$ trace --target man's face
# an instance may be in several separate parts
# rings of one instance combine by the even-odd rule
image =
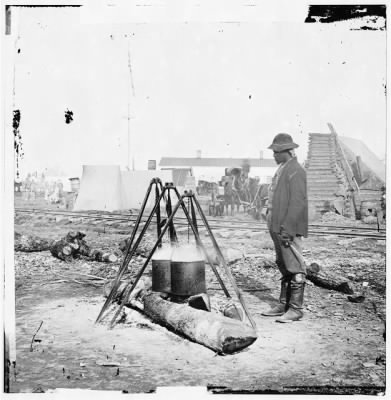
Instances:
[[[273,151],[273,155],[275,160],[277,164],[280,164],[285,162],[288,161],[288,160],[290,156],[287,150],[286,150],[278,152],[279,151]]]

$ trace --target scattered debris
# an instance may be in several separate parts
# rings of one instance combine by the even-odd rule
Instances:
[[[33,352],[33,343],[37,334],[41,327],[43,323],[43,322],[42,320],[37,330],[33,336],[31,341],[30,348],[30,352]]]
[[[375,363],[376,361],[376,365],[386,365],[386,357],[385,355],[381,355],[377,357]]]
[[[362,295],[358,295],[356,296],[347,296],[348,300],[353,303],[360,303],[364,302],[365,298],[366,297]]]
[[[15,231],[14,234],[14,250],[22,252],[36,252],[45,251],[49,250],[53,242],[53,240],[44,239],[37,236],[31,235],[27,235],[21,234]]]
[[[372,368],[376,366],[376,364],[371,362],[364,362],[363,365],[364,368]]]
[[[96,361],[96,364],[100,366],[109,367],[117,367],[121,366],[121,364],[120,362],[108,361]]]

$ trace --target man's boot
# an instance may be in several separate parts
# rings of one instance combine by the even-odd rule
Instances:
[[[264,312],[260,315],[273,317],[277,316],[281,316],[285,313],[287,309],[288,300],[289,292],[288,294],[289,288],[290,278],[286,277],[283,277],[281,281],[281,288],[279,300],[279,304],[278,304],[267,311]]]
[[[292,280],[290,284],[290,295],[289,306],[287,312],[280,317],[276,319],[277,322],[288,323],[299,320],[304,316],[302,311],[303,307],[304,294],[305,282],[297,282]]]

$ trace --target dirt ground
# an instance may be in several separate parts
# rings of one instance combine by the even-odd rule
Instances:
[[[53,258],[48,251],[37,253],[15,253],[16,303],[16,366],[11,368],[10,384],[11,392],[40,392],[56,388],[81,388],[122,391],[133,393],[154,391],[157,386],[206,386],[214,392],[356,393],[377,394],[385,391],[385,342],[383,335],[385,324],[385,241],[373,239],[350,239],[334,236],[314,236],[305,240],[305,257],[308,263],[315,261],[323,267],[349,278],[354,284],[358,293],[365,293],[364,303],[353,303],[347,300],[347,295],[315,286],[310,282],[306,285],[304,319],[292,324],[278,324],[271,318],[262,317],[261,312],[277,302],[279,291],[279,273],[274,263],[274,254],[271,239],[260,227],[259,232],[216,230],[215,234],[220,247],[234,249],[242,256],[230,265],[257,326],[258,340],[247,349],[237,354],[221,356],[207,348],[183,338],[156,324],[135,310],[127,309],[125,318],[112,329],[107,328],[115,306],[100,325],[94,322],[104,302],[102,281],[87,281],[78,272],[110,278],[114,277],[120,263],[104,264],[80,259],[69,264]],[[59,238],[70,230],[82,230],[87,233],[86,241],[94,247],[118,251],[118,243],[127,236],[112,227],[101,228],[101,223],[87,224],[81,219],[46,217],[32,215],[16,216],[15,231],[44,237]],[[215,278],[208,270],[207,286],[214,307],[225,298]],[[142,256],[133,263],[136,267],[141,265]],[[369,282],[366,290],[363,282]]]

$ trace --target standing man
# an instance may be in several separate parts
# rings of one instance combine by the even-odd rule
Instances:
[[[306,237],[308,233],[308,207],[306,177],[306,172],[299,164],[293,150],[299,146],[294,143],[291,136],[284,133],[276,135],[269,149],[273,150],[275,162],[279,165],[269,188],[268,201],[267,221],[270,234],[275,246],[277,265],[282,275],[280,296],[278,305],[263,313],[264,316],[278,317],[276,321],[285,323],[300,320],[302,315],[306,270],[301,254],[301,248],[302,236]]]

